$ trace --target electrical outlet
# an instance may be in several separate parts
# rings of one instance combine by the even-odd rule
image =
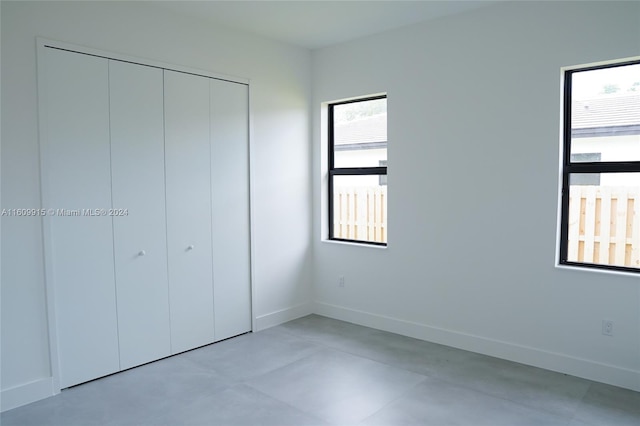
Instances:
[[[602,334],[605,335],[609,336],[613,336],[613,328],[614,324],[613,321],[609,320],[603,320],[602,323]]]
[[[345,277],[343,276],[339,276],[338,281],[338,286],[342,288],[346,287],[345,286]]]

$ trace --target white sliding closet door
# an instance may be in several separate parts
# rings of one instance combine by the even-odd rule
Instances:
[[[248,132],[248,86],[212,79],[210,83],[211,89],[211,153],[212,175],[212,212],[215,333],[216,340],[222,340],[251,330],[250,260],[249,239],[249,167]]]
[[[114,212],[124,214],[114,216],[115,271],[117,294],[117,306],[121,370],[170,355],[169,295],[168,291],[165,204],[163,78],[163,70],[151,67],[116,61],[109,61],[111,140],[111,163]],[[125,213],[116,209],[127,209]]]
[[[55,285],[55,305],[61,388],[66,387],[112,373],[119,370],[112,220],[110,216],[85,216],[82,209],[109,209],[111,205],[111,180],[109,156],[109,96],[108,63],[106,59],[47,48],[43,56],[47,72],[41,90],[41,114],[43,138],[43,188],[45,208],[61,209],[56,216],[48,215],[45,224],[48,246],[47,259],[49,274]]]
[[[168,262],[170,298],[172,353],[176,353],[213,342],[214,336],[211,216],[211,157],[209,137],[209,109],[210,79],[193,75],[165,70],[165,131],[167,222]]]

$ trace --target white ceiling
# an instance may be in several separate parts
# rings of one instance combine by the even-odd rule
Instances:
[[[180,0],[151,2],[176,14],[187,16],[230,28],[252,33],[260,36],[311,49],[321,48],[365,36],[424,21],[488,6],[502,0],[484,0],[462,1],[457,0],[439,1],[428,0],[400,1],[345,0],[339,1],[324,0],[318,1],[275,1],[271,0],[251,1],[198,1]]]

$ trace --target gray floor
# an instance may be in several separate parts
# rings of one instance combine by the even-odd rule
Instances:
[[[640,393],[404,337],[319,316],[313,315],[258,333],[245,335],[66,390],[57,396],[3,413],[0,418],[2,425],[305,425],[571,425],[640,425]]]

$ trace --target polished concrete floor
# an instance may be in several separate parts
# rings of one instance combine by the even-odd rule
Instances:
[[[313,315],[258,333],[245,335],[140,367],[63,391],[60,395],[3,413],[0,417],[2,425],[236,425],[485,425],[489,426],[542,425],[584,426],[589,425],[640,425],[640,393],[614,387],[334,320]]]

